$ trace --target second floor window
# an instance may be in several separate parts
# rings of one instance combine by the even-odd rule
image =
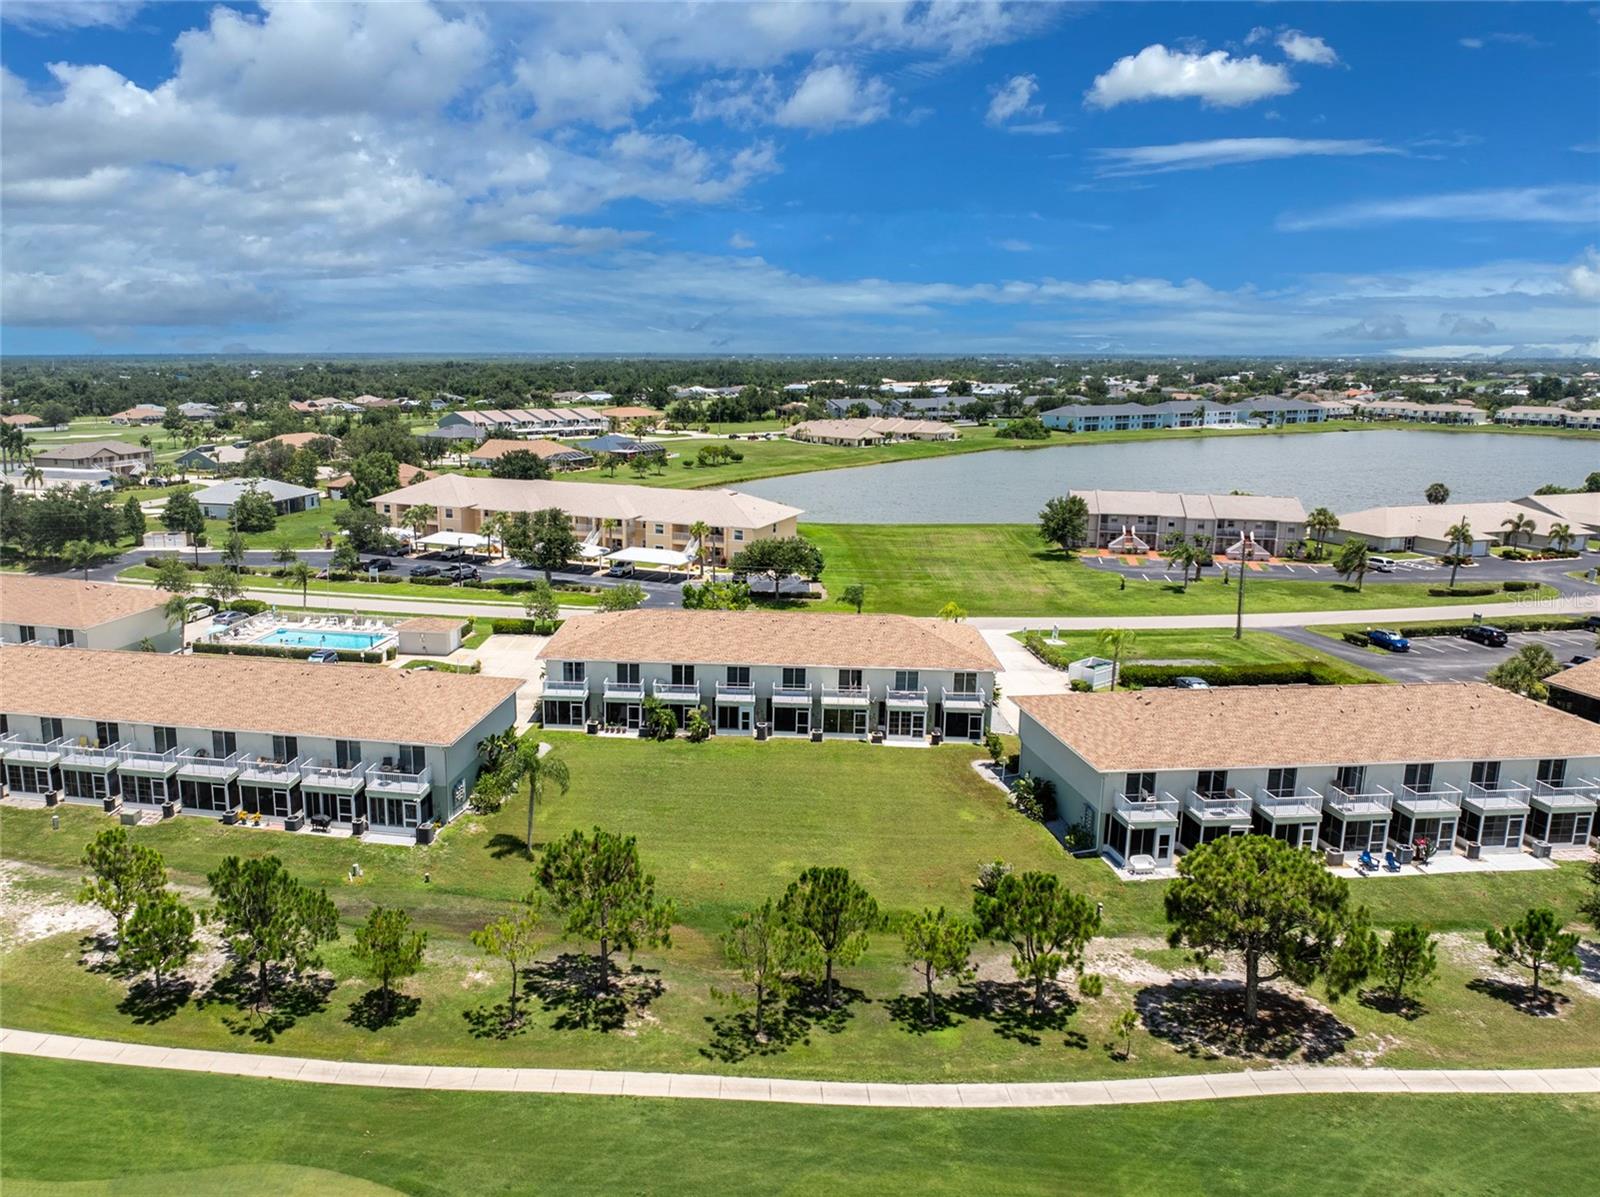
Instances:
[[[1565,782],[1567,761],[1559,758],[1539,760],[1537,768],[1537,780],[1558,786]]]
[[[1268,771],[1267,790],[1272,793],[1279,794],[1292,794],[1296,789],[1298,782],[1298,772],[1296,768],[1275,768]]]
[[[237,751],[237,738],[235,732],[213,731],[211,735],[212,745],[212,755],[220,757],[231,755]]]
[[[1406,765],[1404,772],[1404,785],[1411,789],[1422,792],[1431,791],[1433,786],[1434,765],[1430,763],[1415,763]]]
[[[1227,772],[1220,770],[1206,770],[1199,772],[1196,786],[1197,792],[1204,796],[1216,796],[1224,794],[1227,789]]]
[[[96,723],[96,740],[102,746],[108,746],[117,742],[120,738],[120,729],[118,724],[114,722],[100,721]]]
[[[61,739],[65,735],[61,718],[49,717],[43,717],[40,721],[42,738],[47,741]]]
[[[585,662],[579,661],[564,661],[562,665],[562,681],[580,683],[586,680],[586,671]]]
[[[163,726],[156,726],[152,729],[156,752],[165,752],[175,749],[177,744],[176,728]]]
[[[783,667],[781,685],[786,688],[803,688],[807,685],[806,672],[805,668]]]
[[[1124,795],[1128,797],[1139,797],[1155,794],[1156,778],[1155,772],[1127,773],[1124,788]]]
[[[337,740],[335,744],[335,759],[336,767],[346,769],[354,767],[360,760],[361,756],[360,742],[347,740]]]
[[[273,735],[273,756],[275,760],[285,762],[293,760],[299,756],[297,737],[293,736]]]
[[[1346,765],[1338,768],[1334,781],[1335,786],[1348,792],[1357,793],[1361,792],[1364,784],[1365,766]]]
[[[1486,789],[1494,789],[1499,785],[1500,775],[1500,761],[1479,761],[1473,763],[1471,770],[1471,782]]]
[[[671,666],[671,684],[688,686],[695,684],[695,669],[693,665],[675,664]]]
[[[919,671],[896,670],[894,677],[893,688],[897,690],[915,690],[920,688]]]
[[[399,771],[408,774],[419,774],[426,765],[425,748],[415,745],[399,745],[397,754]]]
[[[978,675],[974,672],[956,672],[953,677],[952,692],[962,694],[976,694],[978,690]]]
[[[854,669],[840,669],[838,673],[838,686],[842,689],[859,689],[863,687],[863,671]]]
[[[751,672],[749,666],[728,666],[726,670],[726,681],[728,685],[747,686],[751,684]]]
[[[618,663],[616,667],[616,679],[619,684],[637,685],[640,681],[640,663]]]
[[[75,634],[73,629],[67,628],[59,628],[57,631],[57,643],[61,646],[71,646],[75,644]]]

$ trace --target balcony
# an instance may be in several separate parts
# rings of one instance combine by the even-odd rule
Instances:
[[[0,741],[4,761],[13,763],[42,766],[54,766],[60,763],[66,743],[60,739],[48,741],[32,741],[24,740],[13,734]]]
[[[1262,785],[1256,791],[1254,801],[1255,808],[1266,817],[1276,822],[1301,821],[1320,818],[1324,799],[1321,793],[1309,787],[1303,787],[1293,790],[1272,790]]]
[[[105,771],[118,766],[122,744],[113,744],[102,746],[83,744],[76,744],[65,747],[61,762],[64,767],[98,771]]]
[[[644,695],[643,682],[624,682],[607,679],[604,684],[604,698],[609,701],[642,702]]]
[[[733,705],[753,704],[755,699],[755,689],[753,685],[748,683],[737,683],[717,682],[715,686],[715,696],[718,703]]]
[[[145,750],[124,747],[119,750],[118,768],[121,774],[160,777],[170,777],[177,770],[178,754],[176,748],[163,751]]]
[[[589,691],[588,682],[581,679],[577,680],[546,678],[543,689],[544,699],[581,701],[587,698]]]
[[[1393,792],[1381,786],[1374,786],[1358,791],[1332,784],[1329,789],[1326,801],[1327,808],[1344,818],[1366,817],[1371,818],[1387,816],[1391,812],[1394,799]]]
[[[946,710],[961,711],[982,711],[988,704],[988,693],[981,689],[974,691],[953,691],[948,688],[943,688],[943,704]]]
[[[658,680],[653,683],[653,695],[657,700],[680,703],[686,702],[699,703],[701,687],[699,682],[683,683],[664,682]]]
[[[202,750],[187,750],[178,754],[177,771],[181,777],[212,782],[227,782],[236,779],[239,771],[239,754],[235,752],[222,756],[214,756]]]
[[[289,761],[278,761],[266,759],[244,760],[239,761],[241,782],[248,784],[286,787],[298,784],[302,775],[302,766],[307,763],[307,758],[297,757]]]
[[[809,706],[812,701],[812,687],[810,683],[796,686],[787,686],[780,684],[773,684],[771,691],[771,698],[773,703],[778,705]]]
[[[1248,796],[1233,790],[1215,794],[1204,794],[1191,790],[1185,796],[1182,803],[1183,811],[1203,824],[1239,825],[1250,822],[1251,808]]]
[[[1549,813],[1594,811],[1600,800],[1600,781],[1578,779],[1564,782],[1537,781],[1532,794],[1532,804]]]
[[[365,783],[367,768],[365,764],[359,763],[349,766],[340,766],[303,760],[300,772],[303,786],[323,791],[353,794],[359,792]]]
[[[824,686],[822,690],[822,699],[824,707],[867,707],[871,701],[870,688],[863,686]]]
[[[1448,816],[1458,813],[1463,793],[1456,787],[1445,784],[1426,788],[1403,786],[1394,803],[1396,809],[1413,818]]]
[[[1476,813],[1484,815],[1527,813],[1533,792],[1526,786],[1512,782],[1485,786],[1478,783],[1471,783],[1463,799],[1463,805]]]
[[[1163,792],[1159,796],[1146,792],[1136,795],[1116,794],[1113,800],[1113,812],[1123,823],[1130,825],[1176,824],[1178,818],[1179,802],[1168,793]]]
[[[902,689],[890,688],[887,692],[886,704],[890,709],[923,709],[927,707],[927,697],[928,691],[926,687],[911,689]]]
[[[425,766],[419,773],[411,773],[390,769],[371,768],[367,775],[367,787],[369,794],[379,794],[387,796],[419,797],[428,793],[432,784],[431,767]]]

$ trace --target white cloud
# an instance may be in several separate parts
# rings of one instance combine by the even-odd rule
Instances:
[[[1014,133],[1033,134],[1048,134],[1060,132],[1062,127],[1058,122],[1044,119],[1044,105],[1031,102],[1039,87],[1034,75],[1018,75],[1012,77],[994,91],[985,116],[985,124]]]
[[[1298,30],[1289,29],[1278,35],[1277,44],[1287,57],[1292,61],[1325,66],[1337,65],[1340,61],[1336,52],[1322,38],[1305,34]]]
[[[1446,335],[1462,337],[1476,336],[1480,337],[1492,335],[1499,330],[1495,321],[1488,317],[1471,317],[1452,312],[1442,312],[1439,318],[1439,327]]]
[[[753,239],[741,232],[735,231],[728,239],[727,243],[730,248],[743,251],[755,248],[756,243]]]
[[[144,4],[144,0],[8,0],[0,9],[0,20],[26,32],[37,33],[99,27],[123,28]]]
[[[1600,189],[1581,185],[1560,185],[1546,187],[1506,188],[1356,202],[1304,214],[1287,214],[1280,218],[1276,227],[1290,232],[1411,221],[1494,222],[1592,225],[1600,216]]]
[[[1327,337],[1331,338],[1360,341],[1385,341],[1405,339],[1409,334],[1405,320],[1396,314],[1363,318],[1348,326],[1328,331]]]
[[[1586,249],[1577,262],[1572,265],[1566,275],[1566,282],[1573,295],[1586,300],[1600,300],[1600,253],[1592,246]]]
[[[1518,32],[1495,32],[1480,36],[1459,38],[1459,45],[1471,49],[1481,49],[1491,43],[1514,45],[1526,48],[1539,48],[1545,46],[1545,42],[1530,34]]]
[[[635,48],[619,35],[611,35],[603,48],[567,53],[549,48],[518,61],[514,73],[518,84],[533,97],[536,108],[536,122],[542,127],[583,121],[608,130],[630,122],[635,110],[652,102],[657,94],[649,79],[646,67]]]
[[[1207,54],[1172,50],[1161,44],[1152,44],[1135,55],[1123,57],[1095,79],[1085,98],[1087,107],[1109,108],[1122,103],[1161,99],[1197,98],[1209,106],[1236,107],[1292,91],[1296,86],[1282,65],[1265,63],[1256,55],[1237,59],[1221,49]]]
[[[994,243],[997,248],[1010,253],[1028,253],[1033,251],[1034,247],[1030,242],[1016,238],[1005,238]]]
[[[1103,164],[1098,172],[1107,177],[1167,172],[1307,156],[1358,156],[1399,154],[1403,152],[1372,139],[1302,139],[1283,137],[1259,137],[1255,138],[1228,138],[1170,144],[1099,149],[1094,152]]]
[[[844,126],[860,126],[876,122],[889,114],[891,92],[887,84],[876,78],[863,78],[853,66],[833,64],[813,67],[801,80],[795,90],[773,115],[774,123],[787,127],[824,131]]]

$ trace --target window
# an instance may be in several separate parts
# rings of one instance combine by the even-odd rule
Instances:
[[[48,741],[61,739],[64,735],[63,724],[61,719],[54,717],[42,717],[40,721],[42,739]]]
[[[1364,787],[1365,766],[1346,765],[1338,768],[1333,782],[1336,787],[1352,793],[1360,793]]]
[[[562,681],[580,684],[586,680],[586,663],[581,661],[563,661],[562,666]]]
[[[1567,760],[1563,759],[1545,759],[1538,762],[1536,780],[1558,786],[1565,782]]]
[[[920,688],[919,672],[914,670],[896,670],[892,689],[901,690],[916,690]]]
[[[25,643],[36,639],[36,628],[32,625],[19,625],[19,642]]]
[[[1471,770],[1471,783],[1487,789],[1494,789],[1498,787],[1500,776],[1500,761],[1479,761],[1473,763]]]
[[[863,687],[863,671],[856,669],[839,669],[838,674],[838,688],[843,689],[859,689]]]
[[[663,534],[664,530],[664,525],[660,523],[656,523],[654,526],[654,532],[657,536]]]
[[[273,759],[282,762],[287,762],[295,759],[299,756],[298,745],[298,738],[294,736],[273,735],[272,739],[273,743]]]
[[[224,757],[237,752],[237,742],[236,733],[232,732],[212,731],[211,736],[212,746],[211,751],[213,756]]]
[[[1404,784],[1407,788],[1420,792],[1430,792],[1433,787],[1434,764],[1430,763],[1407,764],[1404,771]]]
[[[177,745],[176,729],[171,727],[156,726],[152,729],[156,752],[165,752],[175,749]]]
[[[359,763],[361,757],[360,742],[345,740],[336,740],[335,745],[335,759],[336,767],[343,769],[349,769]]]
[[[953,676],[952,692],[962,694],[976,694],[978,690],[977,672],[956,672]]]
[[[96,738],[98,745],[107,746],[117,743],[120,738],[120,729],[118,724],[114,722],[96,721]]]
[[[640,681],[640,663],[617,663],[616,668],[616,679],[619,684],[637,685]]]
[[[1154,795],[1156,783],[1156,776],[1154,772],[1143,772],[1126,774],[1124,789],[1124,795],[1130,797],[1139,797],[1143,795]]]
[[[426,765],[425,748],[415,745],[399,745],[398,750],[398,768],[400,772],[416,775],[420,773]]]
[[[1275,768],[1269,770],[1266,788],[1270,793],[1279,794],[1294,794],[1298,784],[1298,770],[1294,768]]]
[[[749,686],[751,674],[749,666],[728,666],[726,670],[726,681],[728,685],[743,686]]]
[[[781,685],[785,688],[805,688],[807,684],[805,668],[787,667],[782,667]]]
[[[65,628],[57,628],[57,642],[59,646],[73,646],[75,643],[75,634],[73,629]]]
[[[453,518],[454,514],[453,509],[448,507],[444,509],[444,514],[446,518]]]
[[[745,539],[744,532],[742,529],[736,529],[733,534],[734,541],[741,542]]]
[[[690,686],[695,684],[695,669],[693,665],[673,664],[671,668],[671,684],[676,685]]]
[[[1198,772],[1196,791],[1203,796],[1216,796],[1224,794],[1227,789],[1227,772],[1222,770],[1206,770]]]

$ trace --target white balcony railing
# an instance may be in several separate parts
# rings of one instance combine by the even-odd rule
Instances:
[[[1202,823],[1236,824],[1249,821],[1251,813],[1251,804],[1248,796],[1232,790],[1215,794],[1204,794],[1191,790],[1185,796],[1182,803],[1184,811]]]
[[[582,700],[588,696],[589,689],[587,680],[575,680],[547,678],[544,683],[543,696],[548,699]]]
[[[1374,817],[1386,815],[1393,809],[1394,793],[1383,786],[1372,786],[1362,790],[1354,790],[1334,784],[1330,786],[1326,798],[1326,807],[1345,817]]]
[[[657,680],[653,684],[653,694],[657,700],[679,702],[688,701],[699,702],[701,687],[699,682],[685,683],[674,683]]]
[[[240,778],[244,783],[283,786],[296,785],[301,779],[303,766],[308,762],[307,758],[296,757],[288,761],[280,761],[265,759],[239,760]]]
[[[424,794],[432,787],[431,766],[425,766],[420,772],[412,773],[390,769],[371,768],[367,774],[367,791],[393,795],[413,796]]]
[[[1595,809],[1600,800],[1600,781],[1589,779],[1575,779],[1570,781],[1560,782],[1539,781],[1535,784],[1531,802],[1545,811],[1582,811]]]
[[[780,684],[773,684],[771,691],[772,702],[782,705],[809,705],[812,700],[813,688],[811,682],[796,686],[787,686]]]
[[[103,771],[118,766],[122,744],[97,745],[83,744],[73,744],[65,747],[62,756],[62,765],[66,767]]]
[[[644,692],[642,682],[622,682],[609,679],[604,682],[604,697],[608,700],[639,702],[643,700]]]
[[[1494,814],[1527,812],[1533,792],[1528,787],[1519,783],[1509,782],[1486,786],[1476,783],[1470,783],[1463,800],[1464,805],[1480,814]]]
[[[179,751],[177,762],[178,772],[183,776],[214,781],[228,781],[237,777],[239,755],[236,751],[219,757],[200,750]]]
[[[3,756],[6,761],[22,764],[52,766],[60,763],[66,742],[61,739],[38,741],[25,740],[13,734],[3,739]]]
[[[1453,814],[1459,810],[1463,792],[1458,788],[1445,783],[1424,788],[1405,785],[1395,797],[1395,807],[1411,817],[1429,817]]]
[[[822,698],[825,706],[846,707],[863,707],[869,705],[871,700],[870,688],[863,686],[824,686],[822,690]]]
[[[118,768],[120,773],[167,777],[177,769],[178,755],[176,748],[160,751],[122,747],[119,752]]]
[[[973,691],[954,691],[948,688],[943,688],[943,705],[949,710],[982,710],[988,703],[987,691],[980,689]]]
[[[1320,817],[1324,799],[1320,792],[1310,787],[1301,787],[1291,790],[1274,790],[1262,785],[1256,789],[1254,800],[1255,808],[1264,815],[1276,821],[1296,819],[1301,820]]]
[[[354,793],[360,790],[365,783],[368,766],[361,762],[348,766],[340,766],[329,763],[320,763],[307,760],[302,763],[300,771],[303,785],[315,789],[339,793]]]
[[[1114,796],[1113,809],[1124,822],[1130,824],[1152,824],[1173,823],[1177,821],[1180,803],[1169,793],[1164,792],[1159,795],[1146,792],[1136,795],[1118,794]]]
[[[927,706],[928,687],[920,687],[913,689],[904,689],[890,688],[887,692],[887,705],[892,708],[919,708]]]
[[[718,702],[728,704],[738,704],[753,703],[755,696],[755,689],[752,683],[731,683],[718,681],[715,685],[715,695]]]

